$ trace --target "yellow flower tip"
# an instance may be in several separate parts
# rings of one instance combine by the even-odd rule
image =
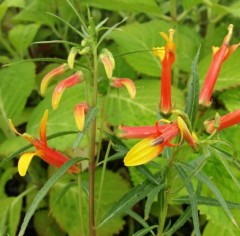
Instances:
[[[105,71],[107,75],[107,78],[110,79],[112,78],[113,71],[115,67],[115,61],[113,56],[111,52],[107,49],[103,49],[101,54],[100,55],[100,59],[104,66]]]
[[[18,132],[14,125],[15,124],[13,124],[11,119],[8,119],[9,125],[13,132],[15,132],[17,135],[22,136],[22,134]]]
[[[233,32],[234,25],[232,24],[231,23],[228,27],[228,32],[227,36],[226,36],[224,41],[225,43],[229,43],[231,39]]]
[[[86,102],[81,102],[83,103],[76,104],[74,111],[74,113],[75,121],[79,131],[82,132],[84,128],[85,120],[85,115],[89,107],[88,106]]]
[[[163,47],[156,47],[151,51],[153,51],[153,55],[157,57],[162,61],[164,59],[165,53],[165,48]]]
[[[40,139],[46,144],[47,142],[46,135],[46,131],[48,116],[48,110],[45,110],[45,111],[40,123],[39,132]]]
[[[196,134],[194,133],[191,134],[186,124],[183,119],[179,116],[177,118],[177,123],[180,131],[181,137],[181,139],[180,143],[182,142],[183,138],[184,138],[189,145],[195,150],[197,150],[198,146],[197,148],[197,139],[198,141]]]
[[[42,80],[40,87],[40,94],[43,95],[44,95],[49,84],[55,77],[64,73],[68,68],[67,64],[63,64],[58,67],[54,69],[45,75],[43,79]]]
[[[219,47],[212,46],[212,51],[213,55],[215,55],[219,49]]]
[[[18,171],[20,175],[21,176],[25,176],[31,161],[34,156],[35,154],[36,156],[36,152],[32,152],[30,153],[31,152],[22,154],[20,158],[19,157],[18,166]]]
[[[127,90],[131,98],[134,99],[136,95],[136,88],[134,83],[131,79],[125,78],[119,78],[113,77],[111,83],[112,81],[111,85],[116,88],[120,88],[125,87]]]
[[[67,78],[62,81],[56,86],[52,96],[52,106],[53,110],[55,110],[57,109],[62,95],[64,91],[64,90],[77,84],[82,82],[84,79],[83,73],[80,71],[77,72],[71,76]]]
[[[68,56],[67,62],[70,69],[73,69],[74,68],[75,58],[78,52],[78,49],[76,47],[72,47]]]
[[[151,143],[155,138],[156,140],[156,136],[152,136],[142,140],[133,147],[127,154],[124,159],[124,162],[125,166],[136,166],[144,164],[151,161],[152,160],[158,156],[162,151],[164,147],[164,145],[162,144],[154,146],[151,145]]]

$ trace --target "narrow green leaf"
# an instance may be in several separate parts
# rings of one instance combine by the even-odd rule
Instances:
[[[37,208],[42,199],[46,196],[51,187],[60,179],[71,166],[78,162],[82,160],[84,158],[75,158],[70,160],[60,167],[52,176],[44,185],[39,191],[35,197],[32,203],[27,211],[20,229],[18,236],[24,236],[24,234],[30,220]]]
[[[158,187],[159,183],[156,179],[152,173],[145,165],[140,165],[142,166],[137,166],[135,167],[137,171],[138,171],[146,177],[146,179],[147,179],[151,182],[157,185]]]
[[[79,47],[79,44],[72,42],[64,40],[50,40],[48,41],[38,41],[31,43],[34,44],[59,44],[57,43],[62,44],[66,44],[74,46]]]
[[[112,218],[115,216],[132,208],[134,205],[145,197],[146,197],[149,192],[154,188],[160,188],[147,180],[141,184],[137,186],[132,189],[119,200],[109,211],[102,221],[98,226],[99,227],[100,227],[106,223]],[[165,184],[161,184],[162,190],[165,186]]]
[[[229,209],[227,204],[221,193],[211,180],[202,172],[200,172],[196,174],[196,177],[204,183],[206,184],[216,197],[225,212],[234,224],[237,226],[237,223],[230,210]],[[178,165],[182,165],[186,170],[191,171],[194,169],[194,165],[193,165],[189,163],[177,163]]]
[[[132,217],[134,219],[146,229],[147,227],[149,230],[149,226],[147,222],[139,215],[133,211],[131,210],[129,210],[128,213],[128,215]],[[154,232],[150,230],[151,234],[154,235],[156,234],[152,233]]]
[[[218,200],[210,197],[202,196],[197,195],[197,201],[198,205],[203,205],[214,206],[218,207],[221,206],[221,205]],[[180,197],[174,198],[173,201],[179,204],[188,204],[190,203],[189,196],[182,196]],[[240,203],[233,202],[229,201],[226,201],[227,205],[229,209],[240,209]]]
[[[224,153],[223,155],[220,151],[214,150],[213,151],[218,159],[219,159],[225,168],[228,173],[231,177],[232,179],[239,189],[240,191],[240,184],[238,180],[234,174],[233,173],[230,167],[226,161],[224,159],[224,155],[223,157]]]
[[[68,22],[62,18],[52,13],[48,12],[49,15],[54,17],[61,21],[62,22],[66,25],[76,33],[82,37],[83,39],[85,37],[82,32],[81,32],[75,27]]]
[[[185,112],[187,113],[192,124],[193,127],[194,125],[198,109],[199,97],[199,80],[197,64],[198,64],[198,60],[200,52],[200,46],[196,55],[193,60],[191,69],[192,71],[192,76],[189,84],[187,98]]]
[[[77,136],[76,140],[73,145],[73,149],[76,149],[79,145],[82,140],[84,136],[84,135],[90,126],[93,120],[95,119],[98,112],[98,109],[93,107],[89,109],[87,115],[84,127],[82,132],[80,132]]]
[[[193,221],[194,229],[196,236],[200,236],[201,235],[199,227],[199,221],[198,212],[197,201],[196,196],[192,182],[188,182],[186,185],[186,188],[189,195],[189,197],[192,213],[192,217]],[[183,180],[184,181],[188,176],[184,169],[181,166],[177,165],[175,166],[180,176]]]
[[[143,236],[150,232],[152,230],[159,227],[158,225],[152,225],[154,226],[150,226],[147,228],[142,229],[133,234],[132,236]]]
[[[154,200],[158,194],[160,190],[161,191],[162,190],[162,186],[161,185],[157,187],[159,188],[155,188],[151,190],[147,196],[147,200],[145,204],[144,215],[144,219],[146,220],[148,219],[152,204],[153,204]]]
[[[190,206],[189,205],[183,214],[181,214],[181,215],[171,228],[165,233],[166,236],[170,236],[172,235],[187,222],[188,219],[190,218],[191,214],[192,211]],[[187,202],[190,203],[190,202],[191,201]]]

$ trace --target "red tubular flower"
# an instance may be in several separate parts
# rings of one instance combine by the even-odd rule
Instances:
[[[68,68],[67,64],[63,64],[58,67],[52,70],[48,73],[46,74],[42,80],[40,88],[40,91],[41,95],[44,95],[47,87],[50,82],[57,76],[63,74]]]
[[[47,142],[46,133],[46,126],[48,115],[48,111],[46,110],[40,124],[40,129],[39,131],[40,139],[37,138],[32,136],[31,135],[26,133],[22,134],[18,132],[11,121],[12,120],[9,120],[9,124],[12,130],[18,135],[22,137],[32,144],[36,148],[36,152],[29,152],[22,154],[19,160],[18,165],[18,171],[21,176],[25,176],[28,168],[31,161],[34,156],[38,156],[43,160],[49,164],[58,168],[60,167],[70,159],[64,155],[63,154],[48,146]],[[70,173],[79,173],[80,171],[79,167],[75,165],[71,166],[68,171]]]
[[[131,98],[134,99],[136,95],[136,88],[134,83],[131,79],[125,78],[119,78],[113,77],[115,78],[112,78],[111,82],[111,86],[115,87],[116,88],[120,88],[125,87],[127,90]]]
[[[232,112],[225,115],[221,117],[220,118],[219,126],[217,127],[213,126],[215,125],[215,120],[207,121],[204,122],[204,124],[205,128],[208,133],[212,133],[215,129],[219,131],[220,130],[230,127],[236,124],[240,123],[240,109],[237,110]]]
[[[53,93],[52,100],[52,106],[54,110],[58,108],[58,105],[60,101],[62,95],[65,89],[73,86],[77,84],[82,82],[83,80],[83,74],[80,70],[79,72],[77,72],[71,76],[60,82],[56,87]]]
[[[163,150],[165,146],[173,146],[170,142],[173,138],[177,136],[179,132],[179,130],[178,126],[176,122],[174,122],[163,126],[161,131],[157,130],[156,129],[156,134],[154,134],[142,140],[133,147],[127,154],[124,159],[124,164],[127,166],[135,166],[147,163],[157,157]],[[148,130],[152,132],[152,127]]]
[[[172,106],[171,99],[171,72],[172,64],[174,63],[175,59],[175,55],[174,53],[175,49],[175,45],[173,41],[173,36],[175,31],[171,28],[169,31],[169,36],[162,32],[160,32],[161,36],[167,41],[165,48],[154,48],[153,51],[154,55],[160,58],[162,64],[161,83],[161,93],[160,106],[160,110],[163,114],[167,115],[171,113]]]
[[[232,36],[233,29],[233,25],[231,23],[228,28],[228,33],[225,37],[223,41],[222,46],[219,48],[213,47],[213,58],[210,66],[205,79],[202,89],[200,93],[199,102],[199,104],[206,106],[210,106],[211,102],[211,98],[214,86],[218,77],[221,67],[224,61],[238,48],[239,44],[236,44],[229,47],[229,43]]]
[[[86,102],[82,102],[80,103],[75,105],[74,114],[76,123],[78,128],[80,132],[82,132],[84,127],[85,121],[85,115],[87,112],[89,108],[89,107]]]
[[[127,126],[121,125],[123,126],[119,126],[119,130],[120,132],[118,135],[119,137],[129,139],[145,138],[154,135],[158,135],[167,125],[148,126],[143,126],[135,127]]]

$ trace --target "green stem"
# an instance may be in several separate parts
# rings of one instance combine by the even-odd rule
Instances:
[[[159,221],[159,227],[158,231],[157,236],[161,236],[163,235],[164,227],[167,215],[168,210],[168,206],[167,191],[166,193],[165,189],[162,190],[165,191],[163,195],[163,205],[162,210],[160,214]]]
[[[177,5],[176,0],[170,0],[170,12],[172,20],[172,21],[176,22],[177,20]]]
[[[89,169],[89,228],[90,236],[95,236],[96,232],[95,229],[94,208],[95,210],[94,203],[94,190],[95,164],[95,159],[96,129],[96,118],[95,118],[92,123],[91,129],[90,140],[90,148]],[[95,107],[97,106],[97,99],[98,79],[98,64],[97,49],[95,46],[93,49],[93,66],[94,70],[93,71],[93,81],[94,79],[93,86],[93,97],[92,106]]]
[[[80,219],[81,235],[85,235],[84,224],[85,226],[83,218],[83,206],[82,191],[81,175],[81,174],[78,175],[78,179],[79,195],[79,207]]]
[[[100,204],[101,200],[102,192],[104,181],[105,173],[107,162],[108,157],[110,152],[111,146],[112,145],[111,141],[109,141],[107,149],[105,155],[104,159],[103,168],[102,170],[100,183],[98,197],[97,205],[96,216],[96,222],[98,219],[100,207]]]

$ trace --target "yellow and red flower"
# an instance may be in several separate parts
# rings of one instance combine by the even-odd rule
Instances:
[[[36,148],[36,152],[31,152],[23,153],[20,157],[18,164],[18,171],[21,176],[25,176],[28,168],[33,157],[36,156],[40,157],[43,160],[49,164],[58,168],[60,167],[70,159],[64,155],[56,150],[48,146],[47,142],[46,133],[46,128],[48,116],[48,111],[46,110],[41,121],[39,133],[40,139],[37,138],[31,135],[26,133],[22,134],[17,131],[13,124],[11,120],[9,120],[9,124],[12,130],[18,135],[22,137],[29,142]],[[79,173],[80,171],[79,167],[75,165],[71,166],[68,171],[70,173]]]
[[[173,41],[173,36],[175,31],[171,28],[169,31],[169,36],[167,36],[164,32],[160,32],[161,35],[167,42],[166,46],[164,47],[153,48],[153,54],[158,57],[161,61],[162,65],[161,82],[161,90],[160,107],[159,107],[161,112],[166,115],[170,114],[172,109],[171,96],[171,74],[172,64],[174,63],[175,59],[175,45]]]
[[[229,47],[229,43],[232,36],[233,30],[233,26],[231,23],[228,28],[228,34],[226,35],[220,48],[216,47],[213,47],[213,56],[212,61],[208,70],[202,89],[200,93],[199,102],[199,104],[206,106],[210,106],[211,102],[211,98],[213,91],[214,86],[216,82],[223,63],[239,46],[240,44],[236,44]]]
[[[54,110],[58,108],[58,105],[60,101],[62,95],[65,89],[73,86],[77,84],[82,82],[83,80],[83,73],[80,71],[77,72],[71,76],[61,81],[55,88],[54,93],[53,91],[52,102],[52,106]]]
[[[219,122],[218,127],[215,127],[215,120],[213,120],[209,121],[209,120],[204,122],[205,128],[208,133],[212,133],[214,130],[218,130],[218,131],[232,126],[236,124],[240,123],[240,109],[238,109],[221,117]]]
[[[74,114],[76,123],[79,131],[82,132],[84,127],[85,121],[85,116],[89,108],[88,104],[86,102],[82,102],[80,103],[75,105]]]
[[[125,87],[127,90],[131,98],[134,99],[136,95],[136,88],[134,83],[131,79],[125,78],[119,78],[113,77],[115,78],[112,78],[111,82],[111,86],[115,87],[116,88],[120,88]]]

